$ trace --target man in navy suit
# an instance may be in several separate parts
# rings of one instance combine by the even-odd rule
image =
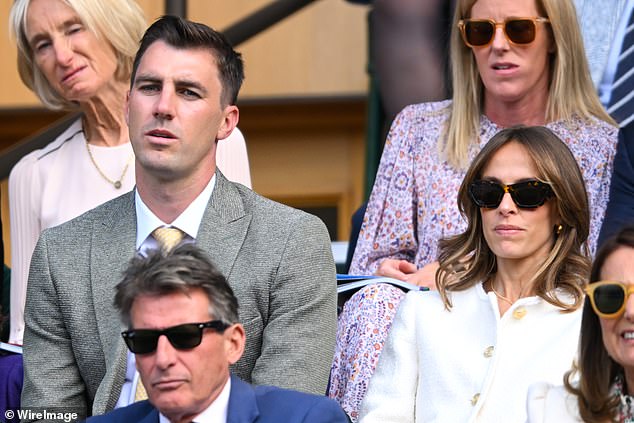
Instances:
[[[631,123],[620,129],[610,189],[610,198],[607,207],[599,238],[599,246],[606,239],[618,232],[620,228],[634,223],[634,123]]]
[[[116,289],[115,306],[119,311],[124,325],[130,328],[121,334],[129,350],[136,355],[136,365],[148,399],[113,411],[104,415],[92,417],[89,422],[210,422],[244,423],[287,422],[348,422],[348,418],[336,402],[325,397],[266,386],[253,386],[230,374],[229,367],[241,357],[245,346],[245,331],[238,318],[238,303],[226,279],[211,263],[204,252],[192,244],[185,244],[169,252],[151,251],[146,255],[133,258]]]

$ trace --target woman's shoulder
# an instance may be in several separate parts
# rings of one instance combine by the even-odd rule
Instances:
[[[77,119],[65,130],[50,143],[41,149],[34,151],[38,160],[40,160],[50,155],[57,153],[74,141],[84,143],[85,139],[83,133],[83,128],[81,123],[81,119]]]
[[[428,315],[431,313],[437,313],[444,309],[444,305],[437,291],[429,290],[422,291],[416,290],[410,290],[405,297],[399,306],[399,311],[403,314],[410,314],[417,315],[421,314]]]
[[[37,149],[24,156],[18,163],[38,161],[50,155],[53,155],[70,142],[74,140],[84,141],[81,119],[77,119],[70,124],[67,128],[52,141],[41,149]],[[81,137],[77,136],[81,135]]]
[[[581,422],[579,415],[576,397],[570,393],[562,385],[556,386],[546,382],[538,382],[529,387],[527,398],[527,411],[529,423],[542,423],[557,422],[566,423]]]
[[[417,120],[435,118],[442,120],[448,118],[451,110],[452,102],[451,100],[443,100],[441,101],[420,103],[408,105],[398,114],[396,119],[400,117],[412,120]]]
[[[450,115],[451,107],[451,100],[414,104],[407,106],[397,115],[392,123],[389,136],[386,141],[386,149],[390,151],[390,146],[397,146],[404,149],[413,148],[418,150],[432,147],[436,145],[441,132],[445,126]]]
[[[402,303],[414,309],[425,310],[425,313],[447,313],[456,310],[460,312],[464,310],[470,310],[474,307],[479,307],[483,304],[488,304],[489,302],[485,293],[480,284],[475,285],[462,291],[453,291],[447,292],[453,306],[448,309],[445,305],[440,295],[437,291],[409,291]]]
[[[34,150],[21,158],[12,169],[10,174],[10,178],[17,178],[25,174],[30,174],[41,161],[53,158],[61,151],[72,142],[84,142],[83,131],[80,118],[73,122],[73,123],[51,142],[42,148]]]
[[[547,126],[563,138],[569,135],[573,136],[582,142],[595,139],[602,139],[604,142],[612,140],[615,144],[618,135],[619,128],[610,123],[595,117],[585,118],[574,114],[570,119],[559,120],[551,122]]]

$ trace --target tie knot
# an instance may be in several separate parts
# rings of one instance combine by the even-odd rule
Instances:
[[[155,229],[152,233],[153,237],[157,240],[163,252],[166,253],[170,252],[174,248],[183,240],[184,234],[180,229],[173,227],[160,227]]]

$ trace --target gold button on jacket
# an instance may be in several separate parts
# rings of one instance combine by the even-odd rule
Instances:
[[[514,318],[519,320],[523,318],[527,313],[527,310],[523,307],[519,307],[513,311],[513,316]]]

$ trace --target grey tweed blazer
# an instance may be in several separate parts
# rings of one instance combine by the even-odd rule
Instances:
[[[243,186],[230,182],[218,171],[216,184],[202,221],[196,243],[207,252],[221,272],[227,277],[238,299],[240,319],[246,329],[247,343],[244,355],[232,369],[236,375],[249,382],[273,385],[320,394],[325,392],[334,348],[336,329],[336,288],[335,271],[328,234],[322,222],[315,217],[264,198]],[[84,415],[99,414],[111,410],[117,402],[125,376],[127,351],[120,335],[122,329],[118,314],[113,306],[114,288],[129,260],[135,253],[136,221],[133,191],[104,204],[64,224],[44,231],[37,244],[31,263],[25,314],[23,408],[58,407]]]

